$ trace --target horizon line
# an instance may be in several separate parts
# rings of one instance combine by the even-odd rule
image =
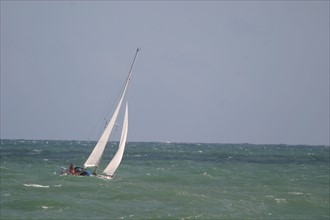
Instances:
[[[296,144],[276,143],[259,143],[239,142],[206,142],[186,141],[168,141],[170,140],[164,141],[157,141],[153,140],[143,141],[139,141],[133,140],[135,141],[127,141],[127,143],[154,143],[175,144],[218,144],[227,145],[225,144],[232,145],[241,145],[245,144],[250,145],[279,145],[296,146],[300,146],[298,145],[305,146],[323,146],[330,147],[330,144],[302,144],[304,143]],[[0,138],[0,141],[6,140],[27,141],[65,141],[86,142],[96,142],[99,140],[86,140],[66,139],[36,139],[16,138]],[[107,141],[110,142],[119,142],[118,140],[114,140],[112,141]]]

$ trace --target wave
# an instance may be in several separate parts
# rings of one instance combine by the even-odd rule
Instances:
[[[29,187],[44,188],[48,188],[51,186],[46,185],[32,184],[22,184],[25,186]]]

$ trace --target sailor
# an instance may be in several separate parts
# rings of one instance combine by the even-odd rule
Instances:
[[[69,170],[69,172],[71,175],[75,175],[75,169],[73,164],[71,163]]]

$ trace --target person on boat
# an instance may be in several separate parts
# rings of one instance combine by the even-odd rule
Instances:
[[[72,175],[76,175],[74,165],[71,163],[69,170],[69,173]]]

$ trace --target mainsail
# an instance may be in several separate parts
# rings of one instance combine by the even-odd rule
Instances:
[[[126,102],[126,107],[123,125],[121,136],[120,140],[119,147],[115,155],[111,161],[108,165],[103,172],[105,174],[111,176],[113,176],[118,167],[119,166],[123,156],[126,142],[128,129],[128,105]]]
[[[129,73],[123,90],[119,101],[113,115],[103,133],[97,143],[92,152],[84,164],[84,168],[91,167],[95,167],[95,172],[99,164],[102,156],[106,145],[111,133],[117,118],[118,114],[128,86],[131,76],[132,70],[134,66],[137,55],[140,49],[138,48],[135,54]]]

